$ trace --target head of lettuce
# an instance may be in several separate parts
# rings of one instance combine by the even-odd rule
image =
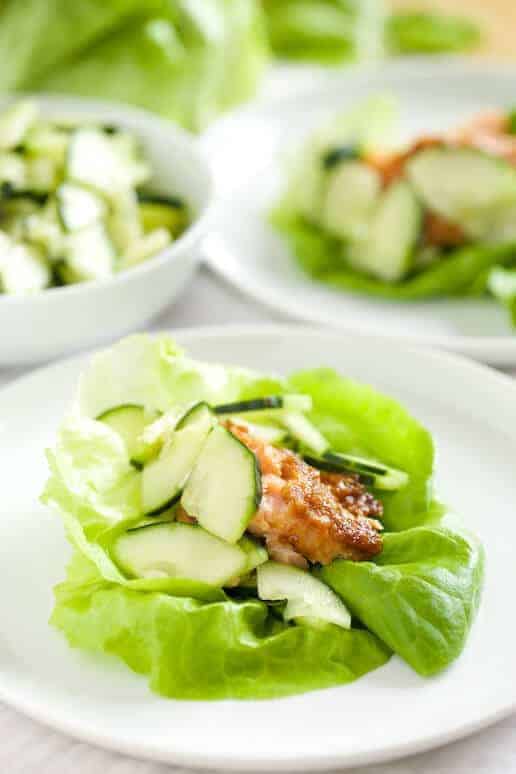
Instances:
[[[179,699],[270,698],[348,683],[385,664],[394,652],[423,677],[443,670],[461,654],[477,608],[482,583],[483,551],[474,537],[447,519],[444,508],[432,500],[433,443],[427,431],[396,402],[368,387],[325,369],[302,371],[285,378],[265,376],[241,368],[201,363],[188,358],[167,336],[148,337],[133,336],[94,357],[82,376],[77,397],[48,456],[51,474],[42,499],[61,514],[72,549],[66,579],[56,587],[52,622],[75,648],[117,655],[134,671],[148,676],[151,689],[162,695]],[[384,550],[372,561],[339,560],[313,570],[352,611],[351,627],[284,622],[278,605],[265,604],[251,589],[240,595],[219,589],[214,596],[177,589],[167,578],[128,579],[109,551],[113,537],[142,520],[140,471],[130,464],[126,448],[116,431],[94,418],[116,405],[138,405],[155,414],[203,400],[212,405],[288,392],[311,396],[311,420],[337,450],[378,459],[408,472],[408,483],[397,492],[384,493]]]

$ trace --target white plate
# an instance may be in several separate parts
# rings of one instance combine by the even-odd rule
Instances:
[[[444,129],[489,106],[513,106],[515,99],[516,68],[446,61],[433,63],[409,60],[400,64],[383,64],[379,69],[355,69],[323,76],[320,71],[305,70],[304,77],[310,88],[300,89],[301,78],[292,76],[285,70],[272,90],[277,98],[263,101],[233,114],[219,122],[205,135],[204,144],[211,159],[221,197],[217,211],[214,231],[204,243],[204,253],[212,267],[234,285],[264,303],[294,318],[340,327],[350,331],[372,332],[448,348],[494,364],[516,364],[516,338],[504,310],[491,300],[442,299],[423,302],[400,303],[351,294],[316,283],[302,273],[285,243],[269,225],[266,218],[284,183],[284,158],[308,132],[329,117],[361,101],[369,94],[388,93],[398,98],[401,110],[400,137],[404,139],[417,133]]]
[[[279,372],[325,364],[372,384],[403,401],[433,432],[439,452],[437,490],[482,538],[487,552],[487,578],[483,602],[464,655],[450,670],[434,679],[421,679],[398,659],[350,685],[274,701],[179,702],[164,700],[150,693],[145,681],[113,658],[94,658],[68,648],[60,635],[46,624],[52,607],[52,586],[62,578],[69,551],[59,519],[37,502],[47,473],[42,449],[48,446],[70,400],[84,358],[70,360],[35,373],[0,391],[0,456],[2,463],[0,526],[0,697],[29,715],[74,736],[119,751],[178,764],[227,769],[316,769],[380,761],[430,748],[477,730],[516,709],[516,626],[513,613],[516,582],[514,511],[516,496],[514,461],[516,454],[516,390],[511,380],[486,368],[446,354],[412,350],[389,340],[286,327],[244,328],[182,331],[177,337],[197,357]]]

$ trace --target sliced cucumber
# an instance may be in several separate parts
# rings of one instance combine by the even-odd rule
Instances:
[[[108,410],[102,413],[97,419],[110,427],[121,436],[125,443],[131,463],[138,468],[142,467],[146,459],[146,452],[147,448],[142,439],[142,435],[145,428],[149,423],[150,419],[148,412],[142,406],[131,404],[125,404]]]
[[[70,232],[90,226],[105,216],[107,209],[105,201],[91,190],[79,185],[71,183],[63,183],[56,189],[57,210],[61,223],[66,232]]]
[[[146,234],[130,244],[125,254],[122,259],[120,268],[126,269],[141,264],[151,257],[156,255],[170,245],[171,241],[171,236],[167,229],[160,228]]]
[[[286,429],[273,425],[258,424],[249,422],[238,417],[238,425],[243,426],[248,433],[255,438],[260,439],[267,443],[274,445],[280,445],[288,439],[288,432]]]
[[[38,292],[49,286],[51,279],[51,272],[43,253],[36,248],[27,246],[21,243],[17,243],[5,234],[1,232],[0,237],[0,288],[2,292],[17,295],[27,295]]]
[[[407,175],[426,207],[461,227],[471,238],[483,238],[489,235],[500,211],[512,204],[516,204],[516,169],[506,161],[473,148],[434,147],[418,152],[407,164]]]
[[[332,623],[346,629],[351,628],[351,615],[341,599],[324,583],[306,571],[290,566],[270,561],[257,568],[258,594],[260,599],[268,601],[286,600],[287,604],[283,612],[284,620],[311,619]]]
[[[50,158],[40,156],[27,159],[26,166],[26,186],[34,191],[50,194],[59,183],[60,176],[58,168],[55,162]]]
[[[22,143],[28,130],[37,118],[38,110],[37,104],[29,100],[26,100],[15,103],[0,114],[0,150],[9,150],[14,148]]]
[[[165,228],[175,237],[179,236],[185,229],[188,225],[189,216],[187,208],[181,200],[177,199],[158,196],[146,195],[148,196],[140,196],[139,212],[142,225],[145,232],[150,232],[160,228]]]
[[[329,442],[307,417],[302,414],[294,412],[286,412],[281,416],[281,421],[296,441],[304,448],[311,450],[317,455],[323,455],[330,447]]]
[[[322,156],[322,164],[325,170],[331,170],[345,162],[360,160],[361,154],[360,148],[354,145],[339,145],[341,146],[336,146],[324,152]]]
[[[392,184],[380,197],[369,225],[367,236],[351,245],[345,255],[353,268],[369,274],[387,282],[395,282],[401,280],[411,268],[414,261],[415,249],[420,237],[422,224],[422,210],[411,186],[402,180]]]
[[[249,522],[255,514],[261,499],[261,477],[255,455],[228,430],[218,424],[210,433],[188,480],[181,501],[183,507],[191,517],[195,517],[206,530],[228,542],[235,543],[241,538]]]
[[[332,472],[355,473],[359,475],[363,482],[381,490],[399,490],[406,486],[410,479],[406,472],[383,464],[378,462],[357,456],[327,450],[320,458],[305,455],[305,460],[310,464],[315,467]]]
[[[243,572],[247,562],[247,554],[237,546],[232,546],[209,534],[199,527],[178,523],[149,525],[132,530],[119,537],[114,543],[111,550],[113,558],[127,575],[136,578],[156,578],[175,577],[187,580],[197,581],[210,585],[220,587]]]
[[[122,188],[135,188],[143,185],[149,180],[151,173],[149,165],[144,158],[142,154],[142,150],[139,139],[134,135],[122,130],[112,133],[109,138],[112,149],[118,162],[118,175],[120,184]]]
[[[371,167],[363,163],[356,161],[340,164],[328,177],[321,217],[321,225],[328,231],[335,236],[342,239],[363,239],[367,233],[370,221],[381,190],[381,180],[379,174]]]
[[[310,396],[306,395],[301,395],[291,394],[289,395],[273,395],[260,398],[225,404],[221,404],[213,408],[216,414],[231,414],[276,409],[284,409],[290,411],[309,412],[312,408],[312,400]]]
[[[24,239],[44,249],[52,260],[58,258],[64,249],[64,233],[58,218],[55,204],[49,202],[44,208],[32,213],[25,218],[24,225]]]
[[[177,422],[176,429],[179,430],[195,425],[200,421],[208,426],[213,425],[214,421],[213,413],[207,402],[202,401],[195,404],[186,410]]]
[[[113,245],[109,238],[105,228],[101,223],[95,223],[87,228],[81,229],[67,235],[64,245],[63,256],[65,263],[65,275],[66,281],[75,282],[104,279],[112,276],[114,272],[116,255]]]
[[[266,548],[255,540],[244,535],[239,542],[238,545],[245,553],[247,557],[247,562],[243,572],[247,575],[261,565],[268,561],[268,554]]]
[[[213,420],[211,412],[200,411],[195,422],[189,424],[181,429],[174,432],[169,440],[162,449],[158,457],[145,466],[142,475],[142,505],[144,512],[148,515],[154,515],[158,514],[178,500],[197,460],[213,425]]]

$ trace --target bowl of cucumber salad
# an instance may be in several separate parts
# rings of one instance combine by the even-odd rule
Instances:
[[[5,103],[0,109],[0,318],[3,328],[17,333],[0,343],[0,363],[38,361],[106,339],[142,324],[176,296],[190,276],[197,262],[197,243],[202,233],[211,196],[211,176],[190,135],[169,123],[136,110],[75,99],[52,97],[26,97]]]

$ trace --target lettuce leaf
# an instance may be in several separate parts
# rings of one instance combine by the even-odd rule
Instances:
[[[444,524],[418,527],[400,533],[386,534],[384,538],[384,549],[374,562],[337,561],[321,570],[321,576],[342,598],[356,616],[420,674],[427,676],[435,674],[448,666],[462,652],[479,603],[483,576],[484,556],[482,548],[475,538],[460,528],[451,528]]]
[[[383,4],[378,0],[265,0],[264,5],[267,14],[268,28],[273,50],[279,57],[316,61],[322,64],[333,64],[345,61],[377,56],[383,49]]]
[[[64,633],[73,646],[118,655],[135,671],[149,676],[151,687],[160,694],[177,698],[273,697],[346,683],[385,663],[393,649],[423,675],[439,670],[459,654],[472,621],[481,581],[481,551],[473,541],[441,522],[444,508],[432,500],[433,444],[428,432],[394,400],[325,368],[299,372],[285,379],[240,368],[198,362],[185,355],[168,336],[132,336],[94,357],[80,380],[78,395],[60,431],[54,449],[48,453],[51,474],[42,499],[60,513],[74,553],[66,580],[57,587],[52,623]],[[312,419],[337,449],[373,457],[408,471],[410,483],[397,493],[378,493],[384,503],[386,528],[385,549],[375,562],[336,562],[323,570],[324,579],[349,603],[356,619],[350,632],[330,625],[322,629],[285,624],[268,605],[251,597],[236,599],[219,590],[183,579],[128,579],[109,555],[114,537],[141,519],[139,472],[131,469],[125,448],[114,431],[93,418],[100,412],[120,403],[140,403],[148,408],[164,410],[203,399],[214,404],[280,392],[302,392],[313,396]],[[393,634],[389,619],[396,621]]]
[[[435,517],[434,509],[430,508],[432,492],[431,486],[434,457],[433,443],[430,434],[395,400],[379,393],[371,387],[342,377],[330,368],[298,372],[289,378],[288,385],[293,390],[311,395],[314,408],[310,417],[337,451],[346,452],[379,460],[407,472],[410,477],[409,484],[398,492],[380,494],[384,505],[384,522],[387,529],[396,530],[405,529]]]
[[[387,20],[386,29],[387,46],[392,53],[399,54],[414,54],[419,53],[430,54],[465,51],[475,47],[481,42],[483,37],[480,25],[472,19],[462,16],[446,14],[438,12],[412,11],[400,11],[392,14]]]
[[[15,0],[5,0],[0,12],[0,51],[9,52],[8,61],[0,76],[0,85],[5,90],[53,91],[127,102],[155,111],[192,129],[201,129],[222,110],[252,95],[256,89],[269,56],[268,45],[261,8],[257,0],[154,0],[144,3],[140,0],[76,0],[72,3],[61,0],[30,0],[20,3]]]
[[[143,593],[104,582],[91,563],[76,553],[69,567],[67,580],[56,588],[56,603],[51,622],[63,632],[73,647],[117,655],[134,671],[148,676],[151,688],[160,695],[182,699],[271,698],[347,683],[384,664],[390,657],[390,650],[370,633],[362,629],[345,630],[331,624],[323,629],[286,625],[272,615],[265,604],[256,600],[239,602],[231,600],[210,604],[155,592]]]
[[[395,300],[417,300],[448,295],[465,296],[482,289],[475,283],[492,267],[498,264],[513,263],[516,259],[516,243],[494,245],[488,244],[476,244],[453,250],[439,261],[400,282],[390,283],[368,276],[351,268],[345,261],[343,244],[293,213],[289,203],[282,203],[271,215],[272,224],[286,240],[295,258],[303,270],[312,277],[331,286],[350,291]]]

